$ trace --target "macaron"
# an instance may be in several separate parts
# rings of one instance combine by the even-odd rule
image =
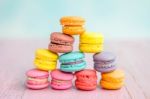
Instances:
[[[101,33],[93,32],[84,32],[84,33],[80,35],[80,41],[79,48],[81,52],[89,53],[93,53],[102,52],[103,50],[103,46],[104,38],[102,34]]]
[[[97,53],[93,55],[94,65],[95,70],[96,70],[100,72],[105,73],[113,71],[117,69],[116,64],[116,60],[115,62],[116,58],[116,57],[113,53],[109,52],[99,52],[101,53]]]
[[[61,18],[60,21],[61,25],[72,26],[79,26],[84,25],[85,22],[84,18],[77,16],[65,16]]]
[[[47,88],[49,85],[48,76],[49,78],[49,73],[46,71],[44,71],[36,69],[32,69],[26,72],[27,79],[26,84],[26,86],[31,89],[35,89],[35,90]]]
[[[56,69],[57,62],[58,56],[58,54],[50,51],[47,49],[37,49],[35,53],[34,65],[35,65],[37,69],[49,71],[49,70],[53,70]]]
[[[74,38],[72,36],[68,35],[58,32],[53,32],[52,34],[51,32],[50,39],[51,41],[48,47],[49,50],[56,53],[62,53],[71,52],[73,49]]]
[[[75,73],[76,77],[75,84],[76,88],[82,90],[88,90],[86,91],[91,90],[95,90],[97,86],[97,78],[96,71],[94,70],[88,69],[84,69],[86,70],[79,71]]]
[[[54,70],[50,73],[52,79],[50,85],[53,89],[62,90],[68,89],[72,87],[73,83],[72,85],[72,80],[74,76],[72,73],[69,73],[63,72],[58,69]]]
[[[83,26],[85,22],[85,21],[82,17],[76,16],[64,16],[66,17],[62,17],[60,20],[60,22],[62,26],[62,32],[66,34],[73,35],[78,35],[79,33],[79,35],[85,32],[85,28]]]
[[[116,70],[108,73],[103,73],[101,74],[102,78],[100,81],[100,86],[105,89],[111,89],[109,90],[113,89],[111,90],[120,89],[124,84],[125,75],[123,71],[119,69]]]
[[[71,52],[63,54],[59,57],[59,61],[61,62],[60,70],[66,72],[73,72],[83,70],[86,66],[86,62],[84,61],[85,55],[84,57],[84,53],[77,51],[73,52]]]

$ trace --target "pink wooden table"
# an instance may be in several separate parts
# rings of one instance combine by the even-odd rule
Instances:
[[[49,42],[48,40],[31,40],[29,39],[23,40],[19,39],[21,40],[0,40],[0,99],[150,99],[150,40],[112,40],[106,41],[105,46],[105,50],[107,51],[111,51],[117,55],[118,67],[123,69],[124,70],[126,74],[126,78],[125,85],[121,90],[113,90],[113,91],[101,89],[99,86],[95,91],[80,91],[75,89],[75,87],[71,89],[63,91],[53,90],[49,88],[42,90],[30,90],[25,87],[24,84],[26,78],[25,73],[28,69],[30,69],[34,67],[33,63],[34,55],[34,51],[38,48],[47,48],[47,46]],[[87,68],[93,68],[92,55],[94,54],[86,54]],[[77,50],[78,41],[75,44],[75,50]],[[100,73],[96,73],[99,77],[100,80]],[[59,65],[58,63],[58,67],[59,69]]]

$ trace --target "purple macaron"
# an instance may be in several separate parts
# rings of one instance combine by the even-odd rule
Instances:
[[[99,52],[101,53],[97,53],[93,55],[94,65],[95,70],[99,71],[100,72],[105,73],[113,71],[116,69],[116,62],[115,61],[116,57],[113,53],[109,52]]]

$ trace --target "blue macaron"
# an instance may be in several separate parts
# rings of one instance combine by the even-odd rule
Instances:
[[[65,72],[74,72],[82,70],[86,67],[86,62],[84,60],[85,56],[84,53],[77,51],[73,52],[71,52],[63,54],[59,57],[59,61],[61,62],[60,70],[64,71]]]

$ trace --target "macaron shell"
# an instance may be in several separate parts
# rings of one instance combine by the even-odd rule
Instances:
[[[96,71],[95,70],[85,69],[80,71],[79,71],[75,73],[77,80],[83,82],[97,82],[97,78]]]
[[[80,44],[103,44],[104,43],[104,39],[103,38],[99,39],[101,38],[93,38],[95,39],[87,38],[84,38],[80,39]],[[81,35],[82,35],[82,34],[81,33]]]
[[[67,46],[69,45],[64,45],[52,44],[53,43],[49,44],[48,49],[53,52],[60,53],[64,53],[71,52],[73,50],[73,46],[71,45]]]
[[[81,43],[86,44],[102,44],[104,42],[104,38],[102,34],[101,33],[91,32],[84,32],[84,33],[80,35],[80,43],[83,44]]]
[[[63,54],[59,57],[59,61],[61,62],[65,62],[69,60],[75,60],[76,62],[77,59],[81,59],[85,57],[84,54],[84,53],[77,51],[73,52],[71,52]]]
[[[37,90],[47,88],[49,85],[49,83],[41,84],[32,84],[26,83],[26,86],[31,89]]]
[[[51,32],[50,40],[56,43],[58,43],[62,41],[63,42],[67,42],[73,44],[74,40],[74,38],[72,36],[68,35],[58,32],[53,32],[52,34]]]
[[[115,70],[111,72],[107,73],[102,73],[101,75],[103,80],[110,82],[117,82],[115,83],[124,81],[125,75],[123,71],[119,69]]]
[[[114,66],[107,68],[100,68],[96,66],[94,66],[94,69],[102,73],[108,73],[113,71],[117,69],[117,68],[118,67]]]
[[[85,77],[83,76],[88,77],[93,77],[93,74],[95,76],[96,75],[96,71],[94,70],[88,69],[84,69],[84,70],[77,72],[74,74],[78,77]]]
[[[101,53],[97,53],[93,55],[93,58],[95,62],[100,61],[104,62],[103,61],[105,62],[106,61],[113,61],[117,58],[116,57],[113,53],[109,52],[99,52]]]
[[[62,30],[63,32],[63,33],[71,35],[76,35],[81,34],[85,32],[85,29],[81,26],[63,26]]]
[[[56,64],[56,62],[52,62],[49,64],[45,64],[37,62],[34,62],[36,68],[38,69],[47,71],[56,69],[57,62]]]
[[[68,89],[72,87],[72,84],[67,84],[63,85],[57,84],[59,85],[55,84],[51,84],[51,86],[53,89],[62,90]]]
[[[36,69],[32,69],[28,71],[27,70],[26,75],[29,77],[33,77],[46,78],[50,75],[49,74],[47,71],[44,71]]]
[[[43,65],[56,65],[57,62],[56,61],[46,60],[39,59],[35,59],[34,62],[36,66],[36,64]]]
[[[38,57],[39,57],[44,60],[44,59],[48,59],[49,58],[51,60],[55,60],[55,62],[58,58],[58,54],[56,53],[54,53],[50,51],[47,49],[37,49],[35,53],[35,56]]]
[[[100,81],[100,85],[102,88],[111,90],[120,89],[124,84],[124,82],[116,83],[109,82],[102,80]]]
[[[87,82],[89,83],[85,82],[81,82],[76,80],[75,83],[77,89],[85,90],[89,91],[87,90],[91,91],[89,90],[95,90],[97,86],[96,81],[94,83],[92,82]]]
[[[50,72],[52,78],[60,80],[72,80],[74,76],[73,75],[72,73],[66,73],[61,71],[57,69],[52,71],[51,70],[51,74]]]
[[[61,18],[60,21],[61,25],[72,25],[70,26],[75,25],[75,26],[78,25],[76,26],[80,25],[84,25],[85,21],[82,17],[76,16],[65,16]]]
[[[103,50],[103,45],[97,44],[81,44],[80,43],[79,48],[81,52],[89,53],[93,53],[102,52]]]

